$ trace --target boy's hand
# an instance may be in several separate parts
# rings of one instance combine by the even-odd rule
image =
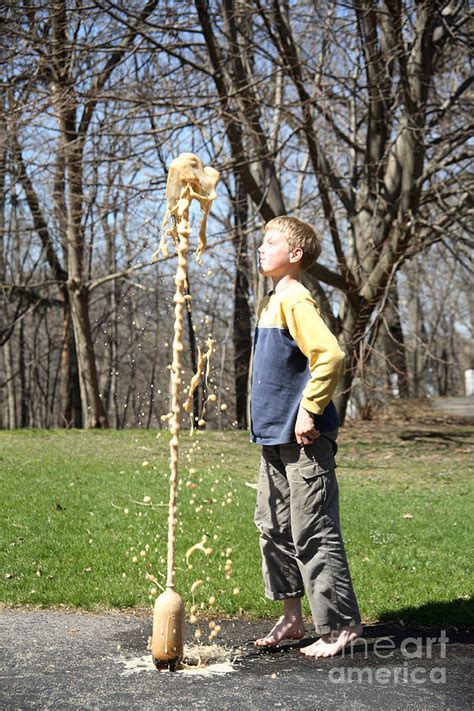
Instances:
[[[300,405],[295,426],[295,434],[298,445],[309,445],[319,437],[320,437],[320,433],[315,428],[312,414]]]

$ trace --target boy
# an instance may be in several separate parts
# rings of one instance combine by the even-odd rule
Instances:
[[[295,217],[282,216],[267,222],[263,241],[258,250],[260,273],[273,279],[273,290],[260,302],[255,339],[252,377],[251,424],[253,441],[262,445],[255,522],[259,531],[266,596],[274,600],[283,600],[283,614],[266,637],[255,641],[257,646],[275,646],[285,639],[301,639],[305,632],[300,600],[306,591],[319,640],[300,650],[304,655],[316,658],[333,656],[362,633],[358,608],[351,581],[339,525],[338,492],[335,470],[336,439],[339,420],[331,399],[341,372],[344,356],[335,338],[325,325],[309,292],[299,281],[300,274],[319,257],[321,249],[318,237],[310,225]]]

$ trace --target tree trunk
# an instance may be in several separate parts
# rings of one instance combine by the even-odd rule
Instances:
[[[97,103],[100,91],[106,84],[114,69],[133,46],[140,22],[150,16],[158,0],[149,0],[142,9],[135,26],[130,28],[120,44],[110,54],[101,70],[95,73],[87,92],[81,84],[80,92],[87,97],[83,106],[79,104],[73,71],[74,67],[73,45],[68,35],[69,18],[66,0],[50,0],[50,22],[52,34],[50,62],[54,78],[51,82],[53,103],[57,118],[60,136],[61,162],[64,166],[66,179],[65,203],[66,213],[66,239],[68,270],[68,287],[77,352],[84,423],[84,427],[108,427],[108,421],[104,406],[100,397],[95,356],[91,332],[89,309],[89,291],[85,281],[84,266],[85,241],[83,223],[84,194],[83,185],[83,161],[86,138]]]
[[[247,429],[247,391],[251,353],[251,321],[249,303],[249,265],[247,243],[247,226],[248,213],[247,196],[242,184],[240,177],[236,175],[235,223],[236,227],[236,236],[234,243],[236,254],[236,273],[234,293],[233,343],[234,347],[236,410],[237,425],[239,429]]]
[[[380,331],[381,340],[386,361],[386,368],[389,387],[394,395],[401,398],[408,398],[409,394],[406,350],[404,336],[400,319],[398,293],[396,282],[394,281],[389,290],[387,296],[387,302],[382,317],[382,325]]]
[[[5,374],[7,393],[7,420],[9,429],[15,429],[17,426],[17,414],[16,399],[14,383],[14,379],[11,344],[11,339],[8,339],[3,347],[3,351]]]
[[[191,363],[193,375],[197,373],[198,366],[197,349],[196,338],[193,321],[192,312],[192,301],[186,301],[186,313]],[[201,388],[198,385],[193,394],[193,404],[192,408],[193,412],[193,424],[196,424],[200,417],[200,404],[201,400],[200,395]],[[191,296],[189,274],[187,270],[186,277],[186,282],[187,286],[186,291],[187,295]]]
[[[352,386],[356,373],[358,360],[356,352],[350,338],[351,334],[348,331],[349,339],[340,338],[340,343],[341,347],[345,354],[345,365],[342,377],[339,382],[337,390],[333,400],[339,415],[342,426],[344,424]]]
[[[59,426],[67,428],[82,428],[83,424],[80,387],[77,358],[75,342],[68,293],[66,289],[62,288],[61,290],[63,297],[62,311],[63,315],[63,336],[61,358],[60,406]]]
[[[67,97],[60,106],[61,115],[60,124],[64,152],[67,181],[67,220],[66,235],[68,270],[68,278],[67,285],[77,353],[84,428],[105,428],[109,426],[103,403],[100,397],[95,355],[90,322],[89,305],[89,291],[84,280],[84,236],[82,222],[83,198],[82,169],[82,143],[75,130],[76,110],[74,97]]]
[[[344,372],[338,385],[336,394],[333,399],[339,414],[342,425],[344,423],[353,382],[360,365],[364,363],[364,348],[366,344],[366,334],[368,325],[375,307],[374,303],[369,303],[360,298],[355,306],[352,299],[346,294],[342,301],[341,310],[339,343],[346,356]]]
[[[6,223],[5,217],[6,193],[6,157],[7,137],[6,124],[4,112],[4,102],[2,99],[0,118],[0,194],[1,198],[0,205],[0,278],[3,284],[5,280],[5,239],[6,231],[5,227]],[[9,337],[3,345],[4,369],[7,393],[7,408],[5,420],[2,419],[1,426],[6,426],[10,429],[15,429],[17,424],[16,417],[16,399],[15,394],[11,342]],[[7,297],[2,289],[0,296],[0,300],[2,315],[2,332],[3,330],[3,318],[7,316]]]
[[[26,371],[25,358],[24,320],[22,319],[19,325],[19,343],[18,364],[20,388],[20,427],[25,428],[30,425],[29,410],[29,391]]]
[[[89,312],[89,291],[84,285],[80,286],[73,282],[68,284],[71,303],[71,312],[77,350],[77,356],[79,367],[79,378],[81,393],[82,410],[85,428],[108,428],[107,417],[99,393],[97,372],[91,332]]]
[[[470,328],[470,334],[469,355],[468,368],[474,370],[474,293],[472,288],[469,293],[469,306]]]
[[[442,397],[449,395],[449,356],[448,349],[444,345],[441,350],[440,356],[440,360],[437,365],[438,385],[438,395]]]
[[[419,272],[416,262],[406,264],[405,270],[408,280],[409,293],[408,304],[408,313],[410,324],[411,339],[410,346],[410,364],[409,373],[411,380],[411,396],[417,398],[424,395],[423,384],[423,365],[428,366],[423,354],[424,330],[423,316],[419,293],[420,293]]]

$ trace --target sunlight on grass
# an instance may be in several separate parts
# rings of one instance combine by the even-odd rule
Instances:
[[[2,537],[0,595],[6,604],[61,605],[88,608],[150,606],[165,582],[166,568],[168,476],[168,434],[145,431],[31,431],[1,432]],[[434,453],[432,447],[411,443],[401,446],[395,438],[377,442],[375,436],[352,440],[350,430],[342,433],[338,472],[341,494],[341,517],[352,574],[364,618],[371,621],[381,617],[417,621],[417,610],[423,607],[423,623],[440,623],[430,617],[430,603],[460,602],[447,608],[445,623],[467,625],[468,572],[466,552],[472,549],[468,523],[472,518],[468,456],[453,450]],[[222,614],[275,615],[275,605],[263,597],[257,532],[253,525],[254,489],[260,449],[248,443],[247,432],[207,432],[182,436],[176,563],[176,587],[189,609],[193,605],[206,616]],[[197,548],[186,563],[186,551],[201,540],[208,554]]]

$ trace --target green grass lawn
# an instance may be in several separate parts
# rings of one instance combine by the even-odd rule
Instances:
[[[0,433],[1,508],[0,513],[0,600],[7,604],[80,607],[85,609],[147,607],[154,600],[151,590],[165,584],[166,568],[169,433],[145,431],[22,431]],[[364,621],[397,620],[413,623],[467,627],[473,623],[468,558],[474,546],[470,534],[472,518],[472,430],[462,444],[449,445],[425,441],[402,442],[393,430],[359,426],[342,431],[338,458],[342,524],[352,574]],[[264,598],[257,533],[252,522],[259,451],[243,432],[206,432],[182,436],[176,569],[176,588],[189,608],[193,603],[203,608],[203,614],[274,616],[278,608]],[[213,548],[209,556],[197,549],[186,563],[186,551],[207,536],[206,548]],[[147,574],[155,576],[158,584],[148,581]]]

